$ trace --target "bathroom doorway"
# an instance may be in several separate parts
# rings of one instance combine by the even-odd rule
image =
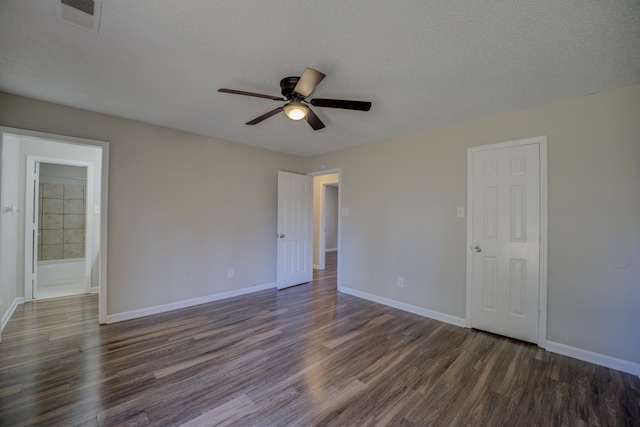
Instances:
[[[90,267],[87,263],[89,257],[87,253],[87,241],[92,242],[92,228],[86,226],[89,222],[87,216],[87,200],[93,198],[88,194],[87,177],[87,166],[78,166],[54,163],[38,162],[36,168],[39,172],[39,179],[36,204],[38,229],[36,250],[37,268],[36,281],[33,292],[34,299],[43,299],[87,293],[91,292]]]
[[[35,298],[49,297],[38,288],[38,270],[42,270],[42,265],[37,265],[52,253],[61,251],[64,259],[65,248],[54,249],[54,245],[61,245],[57,239],[62,234],[62,245],[66,245],[67,262],[71,263],[84,259],[84,273],[82,293],[98,293],[98,321],[105,324],[107,320],[107,223],[109,143],[105,142],[18,129],[0,127],[2,135],[2,227],[0,231],[2,246],[0,253],[1,275],[0,289],[2,317],[7,319],[19,304],[31,302]],[[85,182],[84,196],[79,195],[79,188],[66,187],[68,191],[77,192],[70,199],[47,202],[49,214],[61,216],[48,218],[49,223],[45,226],[44,199],[55,199],[55,192],[60,192],[60,187],[49,188],[53,193],[40,195],[40,166],[45,164],[80,167],[77,169],[66,169],[66,173],[53,173],[54,179],[67,179],[67,186]],[[45,232],[66,221],[71,231],[59,231]],[[45,272],[43,277],[52,285],[55,280],[71,283],[67,278],[54,279]],[[64,218],[64,208],[65,202],[70,212],[77,217]],[[39,237],[52,246],[46,249],[38,244]],[[48,166],[44,166],[42,175],[48,177]],[[84,206],[84,215],[79,213],[80,205]],[[77,292],[81,289],[77,288],[64,293]],[[85,221],[81,226],[77,221]],[[49,255],[43,257],[45,250]],[[60,204],[63,210],[60,214]]]

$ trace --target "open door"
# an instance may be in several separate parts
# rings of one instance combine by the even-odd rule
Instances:
[[[27,193],[25,223],[25,248],[26,252],[25,263],[25,281],[27,285],[25,288],[25,301],[29,302],[33,299],[37,298],[37,272],[39,233],[39,190],[40,186],[39,181],[39,174],[40,162],[34,161],[28,163],[29,171],[27,175]]]
[[[313,276],[312,265],[313,214],[312,207],[312,178],[308,176],[279,171],[278,176],[278,202],[277,225],[278,234],[277,253],[277,288],[281,289],[311,281]]]

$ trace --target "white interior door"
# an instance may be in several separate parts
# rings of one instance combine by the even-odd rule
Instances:
[[[312,267],[313,214],[312,207],[312,178],[308,176],[279,171],[278,176],[278,202],[277,225],[278,232],[277,255],[277,288],[281,289],[311,281],[313,276]]]
[[[37,298],[38,266],[39,216],[39,176],[40,162],[27,158],[27,175],[26,184],[27,188],[26,197],[25,234],[25,301],[29,302],[33,299]]]
[[[540,144],[528,144],[470,151],[470,226],[471,271],[469,275],[471,303],[471,327],[531,342],[538,343],[540,271]]]

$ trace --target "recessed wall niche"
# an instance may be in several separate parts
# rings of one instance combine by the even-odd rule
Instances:
[[[39,212],[39,227],[38,260],[42,261],[84,258],[85,251],[86,185],[87,167],[82,167],[44,163],[40,163]]]

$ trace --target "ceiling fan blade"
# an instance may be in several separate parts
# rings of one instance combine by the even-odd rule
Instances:
[[[283,111],[283,107],[281,106],[262,115],[246,123],[246,125],[254,125],[259,123],[266,119],[271,117]]]
[[[271,95],[268,95],[250,92],[231,89],[221,88],[218,91],[218,92],[234,94],[256,97],[274,100],[282,101],[286,101],[286,99],[284,98]]]
[[[323,99],[318,98],[310,100],[310,103],[315,106],[322,107],[336,108],[354,110],[365,111],[369,111],[372,105],[372,102],[358,101],[347,100],[327,99]]]
[[[295,87],[293,91],[303,96],[304,97],[308,97],[314,90],[319,83],[325,78],[325,74],[319,71],[312,68],[306,68]]]
[[[324,123],[320,120],[316,114],[310,109],[309,109],[306,116],[305,117],[306,120],[313,129],[313,130],[317,130],[321,129],[325,127]]]

